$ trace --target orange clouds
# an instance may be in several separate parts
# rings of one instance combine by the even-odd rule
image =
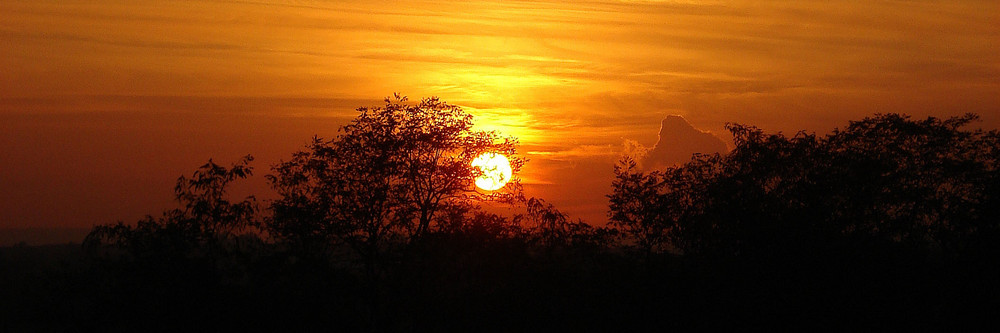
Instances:
[[[255,137],[273,147],[294,147],[314,134],[332,136],[336,126],[300,126],[300,118],[347,119],[356,107],[376,104],[381,97],[398,91],[415,98],[436,95],[451,103],[462,105],[478,116],[478,127],[519,136],[533,161],[526,166],[526,175],[549,187],[564,186],[552,170],[576,170],[580,178],[605,177],[604,166],[579,166],[599,160],[609,164],[623,140],[654,143],[658,123],[667,114],[680,114],[695,127],[721,134],[724,122],[740,122],[788,132],[804,129],[821,131],[871,113],[894,111],[945,116],[978,111],[987,127],[1000,126],[1000,42],[1000,4],[994,1],[791,1],[762,3],[758,1],[418,1],[414,2],[356,1],[28,1],[14,0],[0,6],[0,112],[5,112],[0,153],[60,152],[56,141],[33,141],[39,114],[122,113],[121,122],[106,124],[116,140],[131,140],[138,134],[120,129],[150,125],[134,114],[154,113],[167,120],[174,111],[202,114],[215,126],[189,129],[190,134],[218,144],[218,155],[241,156],[246,148],[218,130]],[[47,134],[57,138],[83,136],[86,117],[45,120],[62,123],[64,128]],[[247,115],[269,119],[250,126],[227,120]],[[43,174],[7,174],[1,180],[46,178]],[[281,158],[278,148],[270,148],[260,167]],[[599,206],[599,195],[584,204],[549,200],[559,205]],[[88,147],[105,154],[137,157],[141,154]],[[85,220],[90,224],[131,217],[118,215]],[[79,167],[100,174],[99,164],[82,161]],[[22,217],[0,216],[1,223],[24,224]],[[539,190],[543,198],[564,192]],[[189,170],[191,165],[174,165],[170,170]],[[25,184],[26,188],[50,186],[38,182]],[[605,191],[595,180],[593,192]]]

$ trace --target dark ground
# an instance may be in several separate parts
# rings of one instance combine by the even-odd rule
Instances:
[[[372,279],[348,265],[320,259],[304,259],[268,251],[235,255],[222,260],[115,261],[85,256],[79,244],[0,247],[0,310],[4,318],[0,330],[14,332],[62,331],[274,331],[287,329],[352,331],[631,331],[754,329],[763,328],[808,331],[967,331],[996,326],[1000,299],[1000,272],[995,261],[946,261],[900,253],[883,252],[862,258],[798,255],[781,258],[712,260],[658,256],[644,262],[627,255],[582,249],[535,251],[516,242],[496,242],[480,244],[458,243],[421,249],[384,266],[384,271]]]

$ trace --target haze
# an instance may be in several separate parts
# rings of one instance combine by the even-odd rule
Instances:
[[[383,97],[399,92],[412,98],[438,96],[475,114],[477,126],[519,137],[528,163],[522,176],[529,195],[545,198],[573,216],[595,224],[604,224],[613,162],[634,142],[656,151],[697,151],[701,147],[665,148],[684,139],[657,142],[663,120],[675,114],[700,131],[691,131],[682,120],[676,127],[700,138],[705,130],[726,143],[725,122],[749,123],[770,131],[825,131],[876,112],[903,112],[918,117],[979,113],[986,129],[1000,126],[1000,3],[993,1],[784,1],[599,1],[577,2],[471,1],[467,2],[311,1],[7,1],[0,10],[0,228],[85,227],[121,220],[129,221],[170,208],[173,181],[211,158],[225,165],[248,153],[256,156],[257,177],[238,192],[267,197],[268,188],[260,175],[315,136],[330,137],[353,116],[356,107],[378,105]]]

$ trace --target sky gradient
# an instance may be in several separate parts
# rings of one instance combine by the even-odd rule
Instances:
[[[588,222],[603,225],[612,164],[631,141],[651,148],[657,141],[662,119],[679,114],[694,127],[730,141],[722,126],[727,122],[751,124],[770,131],[825,131],[876,112],[903,112],[919,117],[979,113],[984,128],[1000,128],[1000,2],[991,0],[923,1],[669,1],[421,1],[401,3],[386,1],[33,1],[7,0],[0,9],[0,228],[89,226],[121,220],[129,221],[170,208],[173,182],[211,158],[227,164],[246,154],[255,154],[258,176],[305,144],[314,135],[330,137],[354,115],[354,108],[375,105],[396,91],[414,99],[436,95],[475,114],[477,127],[519,137],[528,162],[522,175],[527,191]],[[261,176],[236,190],[266,198],[268,189]]]

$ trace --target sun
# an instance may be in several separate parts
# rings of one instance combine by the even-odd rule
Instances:
[[[472,161],[471,165],[480,169],[484,173],[475,179],[475,185],[483,190],[494,191],[501,188],[511,179],[512,171],[510,163],[506,156],[496,153],[483,153]]]

